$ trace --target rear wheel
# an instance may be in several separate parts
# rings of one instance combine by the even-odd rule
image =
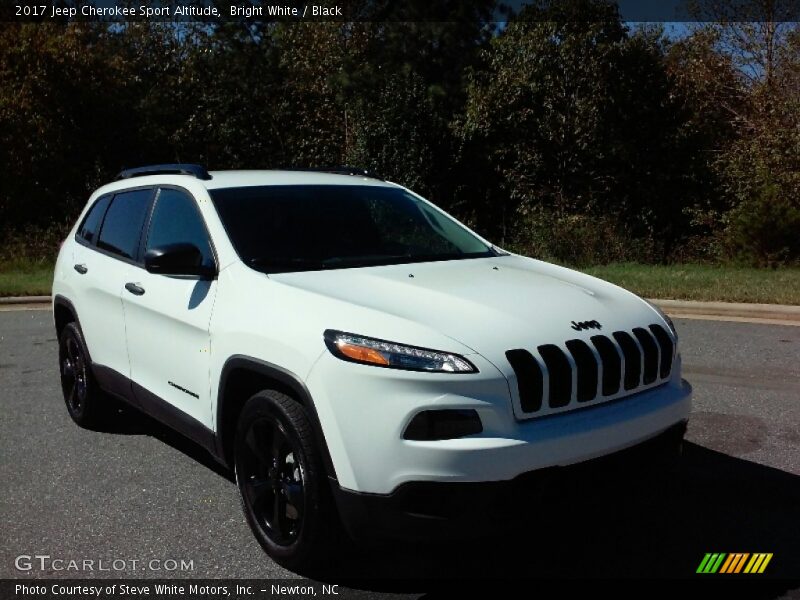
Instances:
[[[318,565],[331,545],[336,518],[321,461],[308,417],[303,407],[289,396],[273,390],[266,390],[255,395],[248,400],[239,418],[234,447],[236,478],[247,522],[261,545],[274,560],[286,567],[296,569],[308,569]]]
[[[74,422],[82,427],[89,428],[95,427],[103,420],[106,407],[103,394],[97,385],[92,374],[89,356],[82,334],[76,323],[69,323],[63,329],[59,337],[59,361],[62,392],[70,416]]]

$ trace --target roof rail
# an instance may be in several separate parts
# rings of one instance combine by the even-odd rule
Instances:
[[[383,178],[376,174],[368,170],[361,167],[347,166],[335,166],[333,167],[323,167],[301,168],[291,168],[285,169],[290,171],[313,172],[318,172],[345,175],[359,176],[364,177],[383,180]]]
[[[210,180],[212,177],[204,166],[196,164],[187,164],[176,163],[172,164],[162,164],[145,166],[136,168],[126,169],[120,172],[117,176],[117,180],[127,179],[141,176],[171,174],[190,175],[202,180]]]

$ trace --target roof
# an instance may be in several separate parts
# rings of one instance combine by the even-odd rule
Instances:
[[[210,171],[211,179],[200,181],[208,189],[277,185],[360,185],[382,187],[397,187],[395,184],[374,178],[351,175],[334,174],[324,172],[280,170],[231,170],[229,171]],[[187,175],[182,175],[181,177],[194,177]]]
[[[225,188],[283,185],[351,185],[398,188],[397,184],[369,177],[323,172],[283,170],[231,170],[210,172],[211,179],[202,179],[190,174],[171,173],[148,175],[119,179],[102,186],[95,191],[95,195],[110,193],[134,187],[146,186],[169,185],[183,186],[190,189],[197,186],[201,186],[209,190]]]

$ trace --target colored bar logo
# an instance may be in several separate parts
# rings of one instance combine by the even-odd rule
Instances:
[[[773,557],[773,553],[706,553],[696,571],[699,574],[735,574],[742,573],[749,574],[764,573],[767,566]]]

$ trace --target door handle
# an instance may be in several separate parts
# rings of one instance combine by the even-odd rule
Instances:
[[[75,264],[74,266],[74,270],[78,272],[80,274],[84,274],[88,272],[88,268],[83,264]]]
[[[131,293],[135,295],[140,296],[145,293],[145,289],[134,283],[130,282],[125,284],[125,288]]]

